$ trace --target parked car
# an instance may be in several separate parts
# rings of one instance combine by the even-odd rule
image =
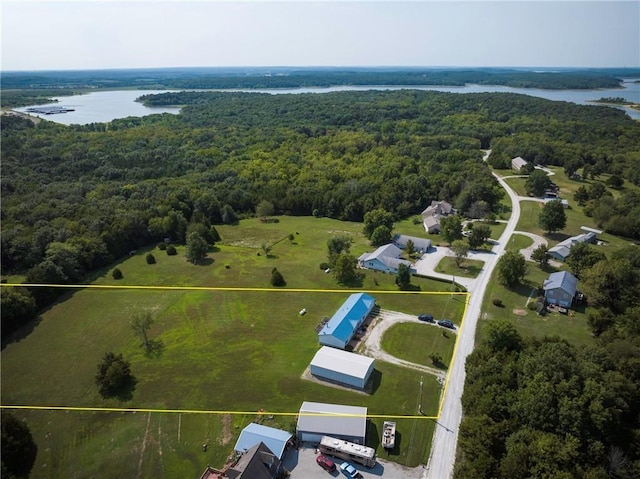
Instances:
[[[450,329],[455,329],[455,327],[452,321],[447,319],[442,319],[438,320],[437,324],[441,326],[446,327]]]
[[[343,462],[340,466],[342,473],[350,479],[358,479],[363,477],[354,466],[347,462]]]
[[[317,464],[325,470],[330,473],[332,473],[336,470],[336,466],[334,462],[330,459],[327,457],[323,455],[319,455],[316,459]]]
[[[429,314],[422,314],[418,316],[418,319],[421,321],[429,322],[430,323],[434,323],[435,321],[433,316]]]

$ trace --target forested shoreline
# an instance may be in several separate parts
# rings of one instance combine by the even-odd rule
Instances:
[[[502,167],[513,156],[572,169],[589,168],[593,174],[612,173],[640,185],[638,168],[640,124],[629,119],[622,111],[600,106],[582,106],[513,94],[454,94],[405,90],[292,95],[204,92],[169,93],[141,100],[157,104],[165,102],[185,104],[181,114],[119,119],[107,124],[65,126],[45,121],[35,125],[27,119],[2,115],[2,274],[22,273],[33,283],[68,283],[80,281],[85,274],[136,248],[169,238],[183,244],[188,228],[219,224],[254,215],[256,207],[263,199],[273,203],[276,214],[321,216],[361,222],[366,212],[380,207],[399,219],[418,214],[434,199],[450,200],[462,213],[485,217],[498,211],[503,192],[482,160],[482,149],[493,148],[492,165]],[[618,217],[629,219],[615,223],[624,234],[638,238],[639,194],[628,190],[606,220]],[[38,307],[47,303],[51,297],[36,297]]]

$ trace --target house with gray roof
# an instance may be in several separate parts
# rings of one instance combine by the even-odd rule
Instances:
[[[566,271],[559,271],[549,275],[548,279],[544,281],[543,285],[545,301],[546,303],[560,306],[568,308],[572,305],[577,289],[578,279],[570,273]]]
[[[429,207],[424,210],[421,215],[423,220],[423,226],[428,233],[440,233],[440,219],[445,216],[455,214],[455,210],[449,202],[445,201],[436,201],[434,200]]]
[[[273,453],[278,459],[282,459],[286,447],[292,436],[289,432],[274,428],[255,423],[251,423],[242,430],[234,448],[235,452],[244,453],[260,443],[264,443]]]
[[[517,157],[512,159],[511,161],[511,165],[512,169],[516,172],[519,172],[521,168],[522,168],[528,164],[528,162],[521,157]]]
[[[400,264],[404,264],[409,268],[410,272],[415,273],[416,271],[411,262],[400,258],[402,251],[398,246],[390,243],[379,247],[374,252],[362,254],[358,259],[358,267],[395,274],[398,272],[398,268]]]
[[[414,246],[414,252],[422,254],[426,253],[430,250],[432,246],[432,242],[428,239],[404,235],[397,234],[392,238],[392,243],[399,248],[403,250],[406,248],[408,241],[412,241]]]
[[[560,261],[565,261],[570,255],[570,251],[572,246],[577,243],[584,243],[582,242],[593,243],[596,241],[596,235],[592,231],[587,233],[583,233],[579,235],[568,238],[549,249],[548,252],[551,257]]]

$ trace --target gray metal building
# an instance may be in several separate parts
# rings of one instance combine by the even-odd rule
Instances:
[[[310,370],[311,374],[319,378],[351,386],[360,389],[364,388],[374,369],[374,359],[365,356],[326,346],[323,346],[316,354],[310,364]]]
[[[362,407],[310,402],[304,401],[300,409],[297,424],[297,437],[301,442],[314,443],[319,443],[322,437],[326,435],[358,444],[365,444],[367,420],[367,407]]]

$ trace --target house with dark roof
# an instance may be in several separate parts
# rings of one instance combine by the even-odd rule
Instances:
[[[201,479],[275,479],[281,471],[281,462],[264,443],[260,442],[240,456],[236,462],[224,471],[217,470],[208,466],[201,476]]]
[[[405,264],[413,274],[416,271],[411,262],[406,260],[400,259],[402,252],[400,248],[395,245],[390,243],[379,247],[374,252],[362,254],[358,259],[358,267],[395,274],[398,272],[398,268],[400,264]]]
[[[568,308],[572,305],[577,289],[578,279],[570,273],[566,271],[559,271],[549,275],[548,279],[544,281],[543,285],[545,301],[547,303]]]
[[[450,203],[443,201],[436,201],[434,200],[429,207],[424,210],[421,215],[423,220],[423,226],[428,233],[440,233],[440,219],[445,216],[455,214],[455,210]]]
[[[322,328],[318,334],[319,343],[323,345],[334,347],[340,349],[345,349],[359,328],[371,312],[375,306],[375,299],[371,296],[365,293],[354,293],[345,301],[332,317]]]
[[[395,234],[392,240],[392,243],[399,248],[403,250],[406,248],[408,241],[412,241],[414,246],[413,251],[422,254],[427,253],[431,249],[432,245],[431,240],[423,238],[416,237],[405,235]]]

